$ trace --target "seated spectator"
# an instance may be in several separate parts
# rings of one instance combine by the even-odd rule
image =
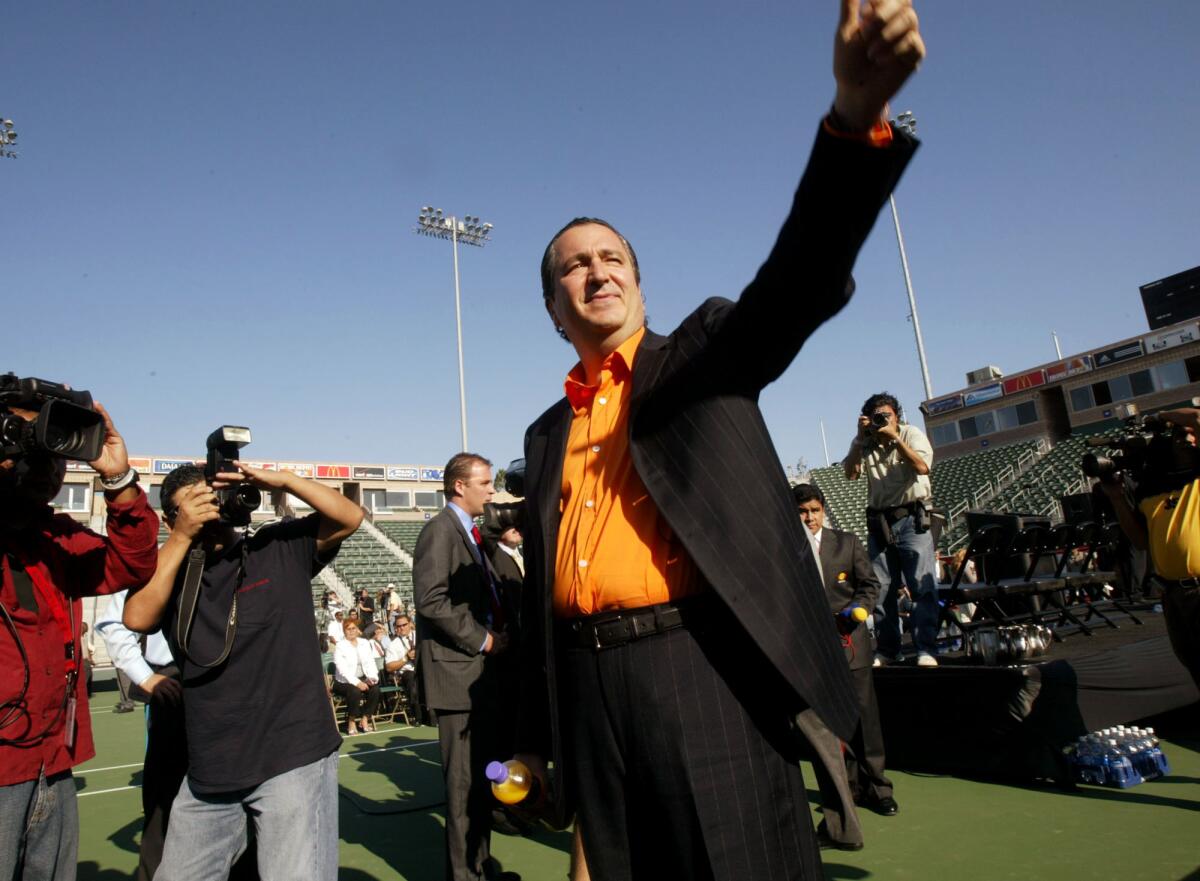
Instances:
[[[387,649],[391,641],[386,632],[386,630],[381,623],[373,623],[363,628],[363,636],[373,644],[369,646],[372,650],[373,656],[378,659],[382,659],[386,654]]]
[[[347,701],[347,735],[356,735],[360,729],[369,733],[374,730],[371,720],[380,699],[377,666],[368,640],[362,639],[357,621],[352,619],[344,624],[344,637],[334,649],[335,678],[333,690]],[[357,718],[359,727],[355,727]]]
[[[416,672],[415,674],[416,648],[415,632],[409,617],[402,614],[397,618],[396,635],[389,646],[385,658],[385,669],[403,689],[411,712],[415,715],[419,715]]]
[[[335,611],[333,620],[329,624],[327,630],[327,635],[331,645],[331,648],[344,639],[344,617],[342,611]]]

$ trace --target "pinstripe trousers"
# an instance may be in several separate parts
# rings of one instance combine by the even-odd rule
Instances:
[[[579,820],[590,874],[606,881],[742,881],[823,878],[822,868],[798,758],[797,734],[789,717],[797,712],[797,699],[747,636],[732,624],[684,627],[601,651],[571,647],[560,651],[561,689],[570,773],[578,799]]]

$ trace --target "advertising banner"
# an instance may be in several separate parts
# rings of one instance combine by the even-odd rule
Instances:
[[[964,406],[962,393],[949,396],[928,402],[924,406],[926,413],[931,416],[959,409]]]
[[[289,472],[305,478],[313,478],[315,471],[314,466],[310,464],[284,463],[280,462],[277,467],[279,471]]]
[[[1184,344],[1200,340],[1200,323],[1193,323],[1167,332],[1148,336],[1143,338],[1146,353],[1150,354]]]
[[[419,480],[419,469],[415,466],[388,466],[387,471],[387,480],[410,480],[414,481]]]
[[[998,382],[969,391],[964,394],[964,406],[968,407],[980,403],[1002,397],[1003,393],[1003,388],[1001,383]]]
[[[152,473],[159,475],[164,475],[170,472],[176,468],[183,465],[194,464],[193,460],[155,459],[153,461]]]
[[[1023,374],[1005,379],[1003,383],[1003,390],[1006,395],[1010,395],[1022,391],[1045,385],[1046,381],[1046,374],[1044,370],[1038,369]]]
[[[421,467],[419,480],[424,481],[443,482],[444,468]]]
[[[350,466],[344,465],[318,464],[316,467],[316,475],[319,478],[332,479],[349,479],[351,472]]]
[[[277,470],[277,463],[271,462],[265,462],[247,461],[244,463],[250,467],[262,470],[274,471]]]
[[[381,480],[385,479],[386,472],[384,466],[354,466],[352,470],[352,475],[354,479],[370,479]]]
[[[1061,361],[1046,368],[1045,373],[1048,382],[1055,382],[1077,374],[1092,370],[1092,361],[1090,356],[1083,355]]]
[[[1094,353],[1092,357],[1094,364],[1097,369],[1116,363],[1141,356],[1143,352],[1141,339]]]

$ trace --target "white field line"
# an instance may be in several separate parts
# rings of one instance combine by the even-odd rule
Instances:
[[[339,760],[349,757],[355,757],[383,752],[403,750],[440,743],[436,740],[433,740],[360,751],[352,753],[343,753],[339,755]],[[78,793],[77,798],[111,793],[141,788],[140,784],[132,785],[93,791],[86,791]],[[102,769],[89,769],[83,773],[120,768],[141,767],[141,764],[135,764]]]

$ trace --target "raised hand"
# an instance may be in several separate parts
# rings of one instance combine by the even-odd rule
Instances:
[[[852,131],[866,131],[886,116],[888,103],[927,54],[919,30],[918,18],[910,0],[841,0],[840,17],[835,37],[833,71],[838,85],[833,107],[838,121]]]
[[[104,445],[98,458],[88,463],[102,478],[110,479],[119,477],[129,470],[128,456],[124,440],[115,428],[111,417],[107,410],[99,403],[94,403],[95,410],[104,418],[105,436]]]

